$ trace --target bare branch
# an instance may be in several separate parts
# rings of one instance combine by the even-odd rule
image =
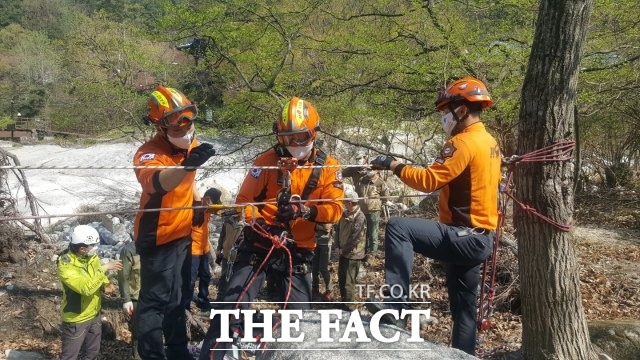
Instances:
[[[38,205],[37,200],[31,191],[27,180],[23,170],[13,170],[20,183],[24,189],[25,195],[31,211],[31,215],[38,216]],[[34,232],[43,243],[50,243],[50,240],[43,229],[39,219],[35,219],[33,225],[25,221],[20,221],[20,223]],[[13,154],[8,152],[1,148],[0,149],[0,155],[7,159],[12,159],[14,165],[20,165],[19,159]]]
[[[600,67],[584,68],[583,68],[579,71],[584,72],[591,72],[605,70],[613,69],[629,63],[635,62],[636,60],[640,59],[640,55],[636,55],[636,56],[631,57],[620,62],[605,66]]]

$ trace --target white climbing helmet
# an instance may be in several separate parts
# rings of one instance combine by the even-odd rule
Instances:
[[[73,230],[71,237],[71,244],[76,244],[93,245],[99,243],[99,235],[97,231],[92,227],[88,225],[77,225]]]

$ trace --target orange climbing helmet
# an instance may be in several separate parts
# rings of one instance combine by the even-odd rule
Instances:
[[[165,87],[159,84],[150,95],[148,99],[148,110],[147,114],[144,118],[145,122],[164,127],[180,127],[189,125],[195,118],[197,114],[197,107],[181,92],[173,88]]]
[[[493,102],[485,84],[481,81],[472,77],[465,77],[451,83],[444,91],[440,92],[435,104],[437,110],[442,110],[450,105],[453,105],[462,101],[465,101],[473,103],[480,103],[482,109],[486,108],[491,106]]]
[[[320,118],[314,106],[309,102],[294,96],[290,101],[286,103],[274,127],[274,131],[280,144],[284,146],[305,146],[315,139],[319,125]]]

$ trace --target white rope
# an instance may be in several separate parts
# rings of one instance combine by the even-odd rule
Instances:
[[[150,166],[141,165],[111,166],[78,166],[70,165],[62,166],[40,165],[5,165],[0,166],[0,170],[124,170],[147,169],[183,169],[187,167],[181,165],[167,166],[160,165]],[[310,165],[298,166],[295,168],[301,168],[305,169],[312,168],[331,168],[360,167],[367,168],[371,165],[354,165],[343,164],[339,165]],[[189,166],[190,169],[194,168],[201,169],[211,169],[224,170],[222,169],[232,170],[237,169],[246,170],[247,166],[228,166],[209,165],[196,167],[194,166]],[[280,166],[251,166],[248,168],[271,169],[280,169]]]
[[[58,214],[22,216],[10,216],[0,217],[0,222],[6,221],[27,220],[54,218],[63,218],[83,216],[105,215],[112,214],[131,214],[140,212],[145,213],[149,212],[172,211],[185,210],[206,209],[210,208],[207,206],[193,206],[189,207],[161,208],[139,209],[132,209],[105,211],[85,212],[69,214]],[[319,199],[297,200],[292,200],[291,203],[305,203],[310,202],[315,203],[333,201],[356,200],[368,199],[368,197],[354,197],[352,198],[333,198]],[[271,202],[257,202],[233,204],[222,204],[223,208],[254,207],[270,204],[276,205],[278,202],[273,201]],[[394,195],[377,197],[377,199],[393,199],[403,197],[420,197],[428,194],[415,194],[413,195]]]

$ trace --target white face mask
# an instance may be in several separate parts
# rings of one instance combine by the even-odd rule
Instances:
[[[454,118],[453,112],[449,112],[441,117],[441,121],[442,127],[446,134],[450,136],[451,136],[453,130],[457,124],[457,122]]]
[[[313,149],[314,142],[313,141],[308,144],[309,145],[303,146],[286,146],[286,148],[291,155],[297,159],[300,160],[306,159],[310,154],[312,149]]]
[[[195,129],[191,128],[186,134],[181,137],[173,137],[168,134],[167,135],[169,142],[178,148],[188,150],[193,141],[195,137]]]
[[[96,245],[95,245],[88,251],[87,252],[87,256],[90,257],[97,254],[98,250],[98,246]]]

